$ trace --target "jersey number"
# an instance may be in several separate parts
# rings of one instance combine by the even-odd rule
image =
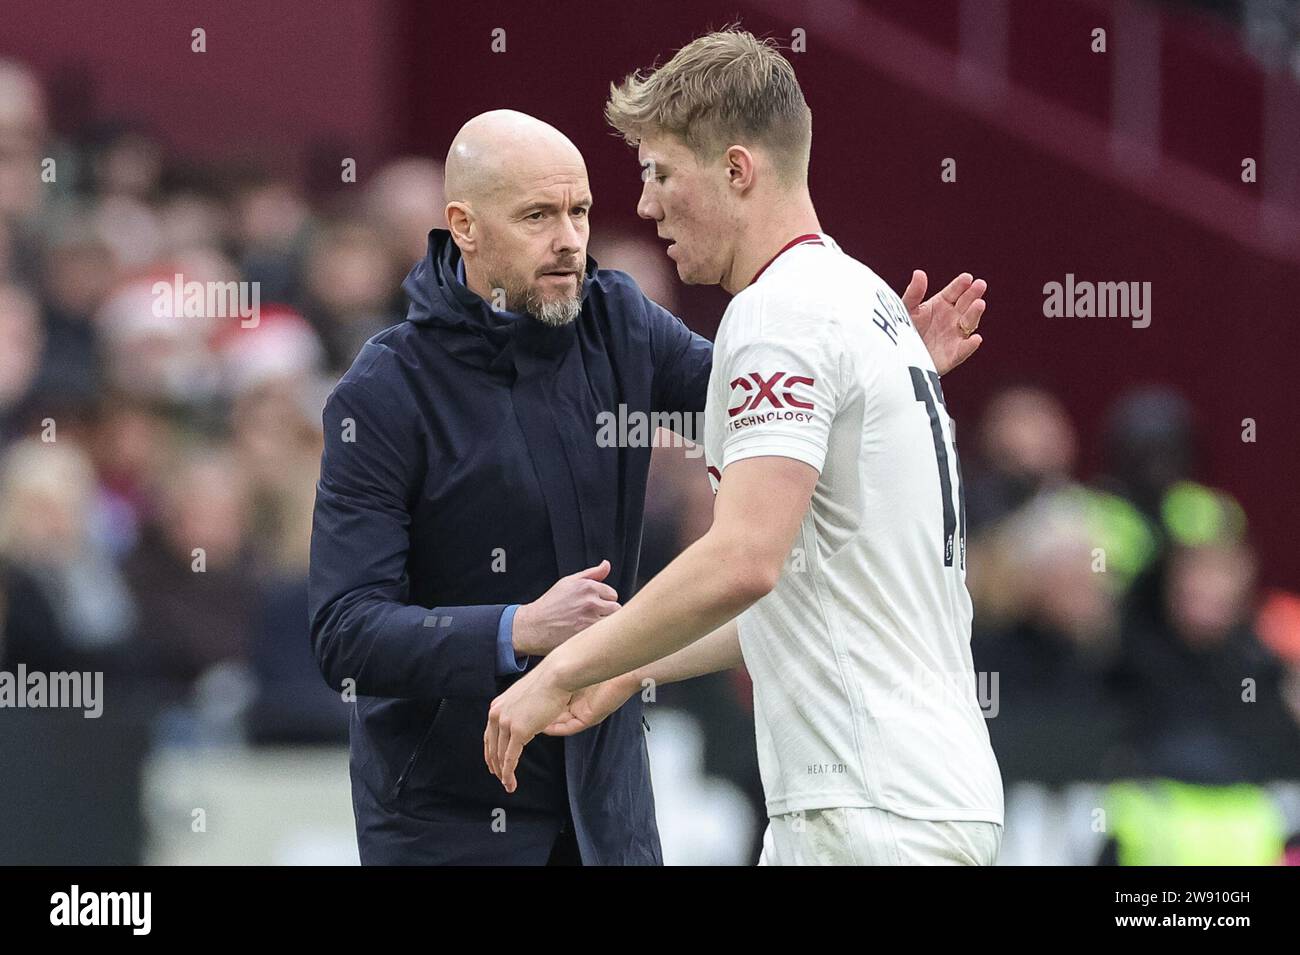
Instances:
[[[948,459],[949,451],[935,399],[946,408],[938,374],[915,367],[909,367],[916,400],[926,404],[939,473],[943,514],[943,541],[944,566],[954,566],[954,549],[960,549],[960,567],[965,569],[966,535],[966,512],[960,465],[954,437],[952,441],[952,453],[957,475],[957,500],[955,508]]]

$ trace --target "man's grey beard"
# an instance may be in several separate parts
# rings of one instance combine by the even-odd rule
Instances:
[[[527,312],[540,322],[551,327],[561,327],[575,321],[581,310],[581,298],[576,296],[558,301],[543,302],[539,301],[529,301],[526,305]],[[529,299],[537,298],[530,294]]]
[[[511,311],[524,312],[549,327],[562,327],[575,321],[581,311],[583,286],[585,281],[585,262],[579,268],[577,274],[577,290],[574,296],[555,301],[544,301],[540,293],[534,285],[524,289],[495,282],[491,283],[493,287],[506,289],[506,308]]]

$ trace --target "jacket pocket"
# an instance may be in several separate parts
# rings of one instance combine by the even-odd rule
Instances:
[[[433,715],[426,730],[395,783],[391,792],[391,798],[396,799],[404,790],[416,766],[421,755],[433,733],[436,724],[445,704],[446,699],[439,699]]]

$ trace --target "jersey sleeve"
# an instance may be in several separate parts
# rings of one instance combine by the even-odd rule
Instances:
[[[831,425],[842,397],[844,350],[836,345],[836,331],[826,322],[806,322],[765,334],[762,321],[750,320],[743,323],[728,343],[724,353],[715,352],[716,372],[725,377],[728,398],[724,411],[721,470],[736,461],[759,456],[780,456],[799,460],[821,471],[826,457]]]

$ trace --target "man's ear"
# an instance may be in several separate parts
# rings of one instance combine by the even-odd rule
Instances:
[[[449,230],[454,240],[462,252],[471,252],[476,249],[477,231],[473,213],[469,206],[461,202],[455,201],[447,204],[445,214]]]
[[[726,169],[729,185],[741,192],[747,191],[754,184],[755,159],[752,153],[745,147],[737,145],[733,145],[728,148],[725,157]]]

